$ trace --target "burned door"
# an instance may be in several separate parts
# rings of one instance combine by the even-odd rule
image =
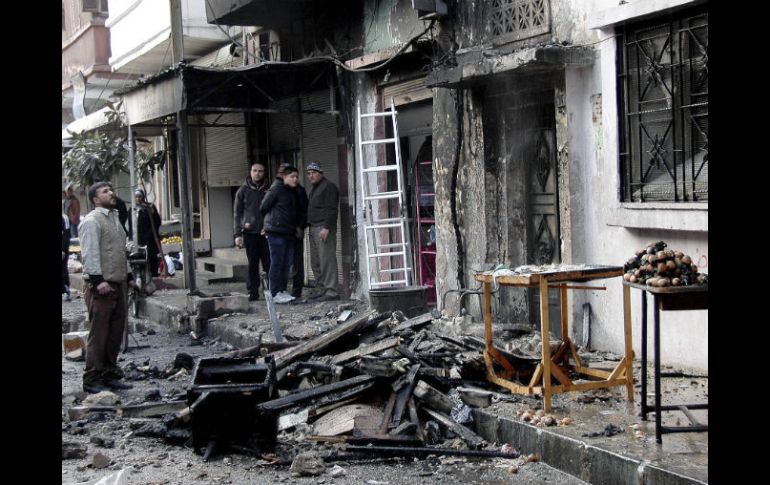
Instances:
[[[544,265],[560,263],[560,238],[558,198],[558,184],[554,94],[554,90],[547,90],[538,93],[531,98],[534,102],[522,108],[525,113],[520,119],[529,120],[529,132],[525,143],[528,185],[527,196],[527,259],[529,264]],[[538,322],[540,317],[540,295],[538,290],[530,290],[530,322]],[[553,322],[559,322],[560,311],[558,290],[549,292],[551,313],[548,319]],[[559,325],[552,325],[557,334],[561,331]]]
[[[504,263],[512,266],[560,263],[560,231],[558,217],[558,174],[556,168],[556,134],[554,89],[542,87],[541,80],[524,80],[516,78],[488,86],[484,94],[484,125],[485,167],[488,173],[487,206],[499,214],[486,214],[489,240],[488,257],[494,263]],[[497,312],[499,320],[539,325],[539,293],[535,290],[501,288],[500,299],[501,306]],[[552,319],[559,318],[558,292],[554,291],[550,297],[553,310]]]

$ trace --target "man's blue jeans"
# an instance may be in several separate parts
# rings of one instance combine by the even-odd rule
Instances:
[[[292,235],[267,234],[268,243],[270,252],[270,267],[268,277],[271,294],[274,296],[281,291],[286,291],[290,268],[293,263],[294,249],[296,238]]]

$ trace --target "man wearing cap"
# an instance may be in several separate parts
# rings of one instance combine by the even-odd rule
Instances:
[[[325,177],[320,162],[314,161],[307,166],[307,175],[312,187],[308,195],[309,199],[307,221],[310,228],[311,264],[316,284],[316,292],[313,298],[322,301],[339,299],[336,248],[336,240],[337,220],[339,201],[339,192],[337,186]]]
[[[146,201],[144,189],[137,189],[134,194],[135,206],[137,213],[137,241],[140,246],[146,246],[149,266],[152,276],[159,276],[158,254],[159,255],[158,239],[157,239],[162,221],[157,209],[155,205]]]
[[[259,265],[261,261],[263,271],[268,272],[271,264],[268,243],[263,230],[264,218],[260,211],[260,206],[269,187],[267,182],[265,165],[257,162],[251,164],[249,176],[236,193],[234,203],[234,229],[235,245],[240,248],[245,246],[248,263],[247,288],[249,295],[249,301],[256,301],[259,297],[260,276]]]

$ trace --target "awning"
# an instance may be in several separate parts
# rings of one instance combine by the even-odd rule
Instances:
[[[107,112],[109,111],[109,107],[105,107],[84,117],[71,122],[62,132],[62,143],[66,140],[70,140],[72,137],[69,132],[78,133],[78,134],[86,131],[91,131],[96,129],[105,127],[108,123]]]

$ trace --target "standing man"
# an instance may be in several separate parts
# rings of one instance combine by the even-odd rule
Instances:
[[[250,173],[245,182],[236,193],[234,203],[234,229],[235,245],[241,249],[245,245],[248,264],[247,287],[249,294],[249,301],[255,301],[259,299],[259,287],[260,283],[259,262],[261,261],[263,271],[269,272],[270,264],[270,256],[267,240],[263,232],[264,219],[259,207],[268,189],[268,185],[265,179],[266,173],[265,165],[257,162],[251,165]]]
[[[264,229],[267,235],[270,252],[271,264],[269,274],[269,288],[275,303],[284,304],[296,299],[286,292],[290,268],[293,262],[298,226],[298,218],[297,199],[294,191],[298,184],[298,169],[292,166],[284,166],[284,173],[283,178],[277,177],[262,202],[260,210],[265,217],[264,224]]]
[[[126,285],[135,287],[134,278],[128,268],[126,253],[126,233],[119,220],[116,208],[117,198],[108,182],[97,182],[88,189],[88,197],[95,207],[84,219],[80,228],[80,240],[83,263],[85,301],[91,326],[87,340],[86,361],[83,382],[84,392],[95,393],[110,389],[129,389],[133,387],[120,381],[123,377],[123,372],[117,364],[117,358],[120,351],[127,319]]]
[[[158,258],[160,250],[158,236],[162,220],[155,205],[146,201],[144,189],[137,189],[134,194],[134,199],[137,212],[137,241],[140,246],[146,246],[148,262],[152,276],[159,276],[159,269]]]
[[[80,222],[80,214],[81,208],[80,203],[73,190],[72,187],[67,187],[67,194],[66,213],[69,219],[72,237],[78,237],[78,226]]]
[[[336,229],[339,200],[339,192],[337,186],[326,178],[319,162],[311,162],[307,168],[307,176],[311,183],[307,218],[310,230],[311,264],[316,283],[317,291],[313,298],[322,301],[335,300],[339,299],[336,248]]]
[[[292,268],[291,270],[292,286],[291,296],[297,299],[301,298],[302,292],[304,285],[304,233],[307,223],[308,196],[304,187],[299,183],[293,189],[295,196],[297,211],[297,227]],[[277,177],[283,179],[285,168],[293,165],[287,163],[282,163],[278,169]]]

